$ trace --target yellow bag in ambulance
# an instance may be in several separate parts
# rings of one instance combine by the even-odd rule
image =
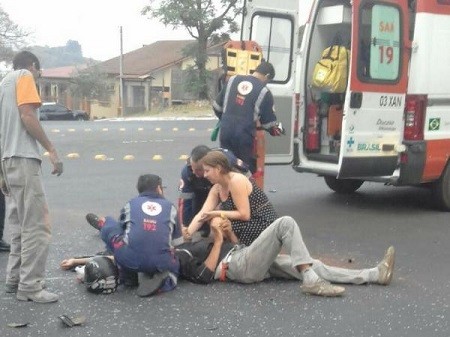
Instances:
[[[346,90],[348,75],[348,50],[346,47],[339,45],[334,45],[329,47],[322,52],[322,57],[315,66],[313,73],[312,85],[317,88],[320,88],[328,92],[335,93],[342,93]]]

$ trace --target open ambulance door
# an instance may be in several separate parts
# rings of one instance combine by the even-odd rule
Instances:
[[[407,0],[353,0],[351,42],[351,52],[348,87],[345,98],[338,171],[338,178],[357,178],[391,176],[398,167],[404,128],[404,121],[405,95],[407,87],[407,75],[409,51],[406,47],[408,43],[408,15]]]
[[[274,97],[277,118],[282,124],[286,131],[285,135],[278,137],[272,137],[267,134],[265,138],[266,148],[266,164],[287,164],[291,162],[293,157],[293,130],[294,126],[293,103],[295,64],[294,53],[297,45],[298,35],[297,23],[299,0],[286,0],[275,2],[271,0],[254,0],[247,1],[241,39],[256,41],[262,49],[264,59],[274,65],[275,71],[275,79],[267,85]]]

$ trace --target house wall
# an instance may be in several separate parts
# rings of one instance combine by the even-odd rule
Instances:
[[[111,86],[114,88],[109,100],[109,101],[92,100],[90,106],[91,104],[91,119],[110,118],[115,118],[121,116],[120,105],[119,106],[120,99],[120,95],[119,90],[120,92],[119,81],[114,78],[111,81]]]

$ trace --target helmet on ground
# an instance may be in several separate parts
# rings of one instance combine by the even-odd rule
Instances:
[[[90,261],[86,263],[85,268],[84,283],[86,284],[88,291],[99,294],[109,294],[115,292],[119,282],[119,276],[118,269],[114,263],[109,257],[105,256],[94,256]]]

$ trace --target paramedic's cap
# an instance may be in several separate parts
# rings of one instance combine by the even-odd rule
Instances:
[[[272,64],[268,62],[264,62],[264,61],[260,63],[255,70],[255,72],[257,72],[265,76],[267,76],[268,80],[272,80],[275,76],[275,70]]]

